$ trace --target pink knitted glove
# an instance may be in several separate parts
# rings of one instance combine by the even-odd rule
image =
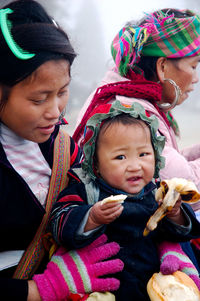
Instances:
[[[191,260],[189,258],[183,251],[179,243],[174,243],[165,241],[161,243],[158,247],[161,265],[160,266],[160,270],[162,274],[171,274],[178,270],[183,272],[187,274],[196,284],[199,289],[200,289],[200,280],[198,272],[196,268],[193,264]]]
[[[116,242],[106,243],[107,239],[106,235],[103,234],[90,245],[81,249],[66,252],[64,248],[60,247],[56,253],[52,256],[51,260],[48,264],[46,269],[43,274],[33,276],[33,279],[36,283],[40,294],[43,301],[53,301],[66,300],[66,298],[71,293],[87,293],[97,291],[108,291],[117,290],[120,284],[118,279],[112,278],[100,278],[104,275],[119,272],[123,269],[123,261],[117,259],[102,261],[112,256],[117,254],[120,248]]]

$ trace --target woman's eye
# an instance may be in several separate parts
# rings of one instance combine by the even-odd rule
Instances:
[[[63,91],[59,92],[59,95],[58,93],[59,97],[60,97],[64,96],[68,94],[68,90]]]
[[[125,158],[125,156],[124,155],[120,155],[115,158],[118,160],[124,160]]]
[[[191,67],[195,70],[198,68],[199,70],[198,66],[199,68],[199,64],[196,64]]]
[[[31,99],[32,102],[37,105],[44,103],[46,100],[47,99],[42,99],[38,100],[40,99],[37,100]]]

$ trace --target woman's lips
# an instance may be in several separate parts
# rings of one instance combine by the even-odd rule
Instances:
[[[49,125],[51,126],[43,127],[39,127],[40,132],[43,134],[47,135],[51,134],[54,130],[55,129],[55,125]]]

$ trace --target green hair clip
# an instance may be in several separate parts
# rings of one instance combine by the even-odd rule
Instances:
[[[7,19],[7,15],[14,12],[9,8],[5,8],[7,9],[0,9],[0,25],[2,33],[7,44],[10,49],[14,55],[18,58],[22,60],[25,60],[30,59],[36,55],[34,54],[32,54],[27,51],[23,50],[14,40],[11,33],[12,22]]]

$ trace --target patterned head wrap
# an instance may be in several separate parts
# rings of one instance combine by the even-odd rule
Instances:
[[[111,52],[114,60],[119,72],[122,76],[126,75],[129,69],[131,69],[138,72],[137,64],[142,56],[166,57],[171,58],[178,58],[190,56],[200,55],[200,15],[195,14],[191,11],[185,10],[176,10],[186,15],[186,13],[190,15],[182,18],[176,18],[173,13],[169,15],[161,10],[151,14],[147,14],[146,22],[139,26],[131,26],[131,25],[123,27],[114,39],[111,45]]]
[[[101,127],[103,121],[109,118],[112,118],[116,116],[124,113],[129,115],[134,118],[139,119],[145,122],[148,126],[150,128],[152,144],[154,149],[155,157],[156,164],[154,177],[157,178],[159,177],[159,170],[164,167],[164,157],[160,156],[164,146],[165,140],[164,136],[157,135],[158,125],[158,120],[154,115],[150,116],[148,114],[144,109],[143,106],[138,103],[134,103],[130,106],[124,105],[119,101],[116,101],[111,104],[107,104],[101,105],[95,108],[91,116],[87,122],[85,129],[85,135],[84,139],[82,143],[84,158],[82,163],[82,167],[84,171],[91,176],[94,181],[96,177],[94,166],[94,160],[95,148],[97,137]]]

